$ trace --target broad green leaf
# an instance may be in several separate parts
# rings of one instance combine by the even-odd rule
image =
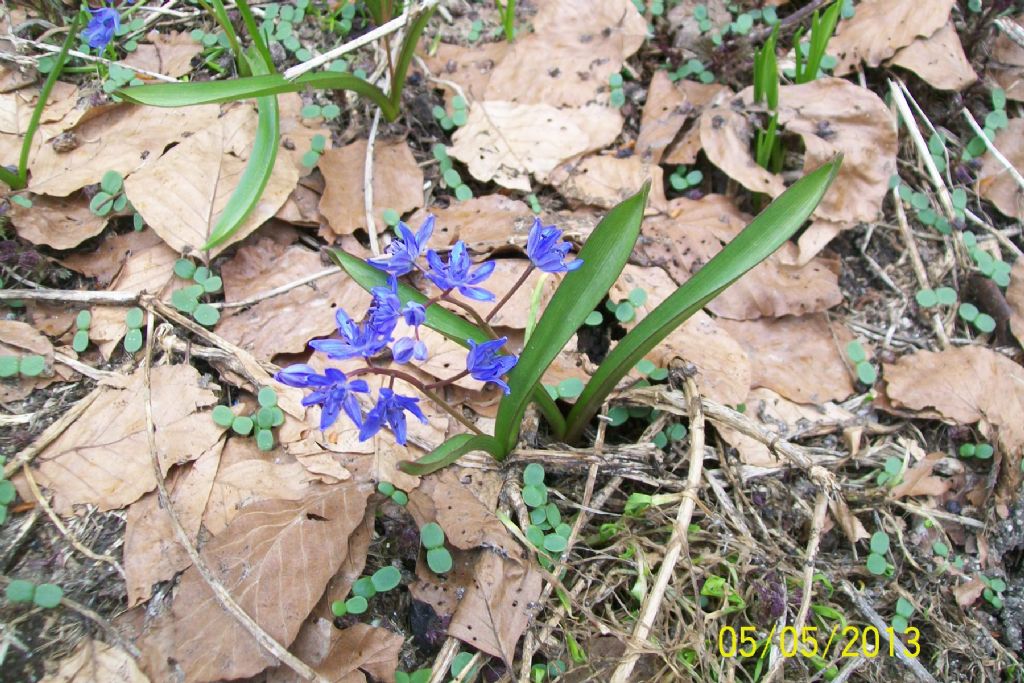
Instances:
[[[249,159],[239,180],[203,249],[212,249],[227,240],[235,233],[259,202],[274,168],[278,149],[280,120],[277,97],[272,95],[258,98],[258,112],[257,131]],[[251,59],[250,67],[254,70],[267,68],[255,59]]]
[[[427,326],[468,349],[470,339],[477,342],[489,341],[489,337],[482,330],[462,317],[438,305],[427,307],[425,322]],[[340,250],[330,250],[330,256],[340,266],[361,286],[368,291],[375,287],[387,285],[388,277],[384,272],[370,265],[365,261]],[[564,419],[556,404],[543,390],[534,391],[534,398],[557,434],[561,433],[565,424]],[[424,304],[429,299],[418,290],[399,282],[398,296],[403,306],[409,301]]]
[[[512,392],[501,401],[496,420],[495,433],[503,442],[505,454],[512,450],[518,437],[520,424],[530,397],[545,371],[572,336],[601,301],[624,267],[638,237],[650,186],[649,182],[636,194],[613,208],[592,232],[579,254],[584,266],[566,275],[547,307],[508,380]]]
[[[443,468],[455,462],[465,454],[475,450],[484,450],[496,457],[501,453],[501,443],[492,436],[463,433],[454,436],[426,455],[414,462],[399,462],[399,469],[408,474],[419,476],[425,475]]]
[[[836,176],[841,163],[841,157],[802,178],[775,200],[720,252],[653,311],[649,314],[612,349],[589,382],[568,416],[566,438],[570,442],[577,439],[586,425],[621,378],[652,349],[670,333],[745,273],[772,254],[799,229],[818,204]],[[499,409],[497,433],[502,433],[501,411]],[[611,274],[612,281],[620,270]],[[577,272],[586,272],[586,265]],[[563,348],[559,344],[553,351]]]

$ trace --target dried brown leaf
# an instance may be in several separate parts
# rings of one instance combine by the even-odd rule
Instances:
[[[828,502],[830,511],[835,518],[844,534],[850,543],[854,544],[871,536],[868,532],[863,524],[852,512],[843,497],[830,498]]]
[[[991,58],[987,64],[987,75],[1005,90],[1007,97],[1019,101],[1024,101],[1024,47],[1020,46],[1001,30],[993,47]],[[1024,27],[1024,15],[1019,15],[1014,20],[1019,26]]]
[[[203,51],[203,45],[195,40],[186,32],[168,31],[162,32],[155,29],[146,34],[147,43],[139,43],[137,49],[123,60],[124,65],[176,77],[183,76],[191,70],[191,59]]]
[[[913,43],[899,50],[891,60],[891,64],[905,68],[913,72],[936,89],[950,91],[959,91],[976,82],[978,78],[965,54],[954,25],[950,22],[929,37],[916,39]]]
[[[1010,284],[1006,291],[1006,300],[1011,310],[1009,323],[1011,331],[1021,345],[1024,346],[1024,261],[1019,260],[1014,264],[1011,274]]]
[[[54,368],[54,349],[49,339],[38,332],[29,324],[13,320],[0,320],[0,355],[11,355],[21,357],[27,355],[43,355],[47,368]],[[0,401],[7,402],[20,400],[28,396],[35,390],[51,383],[52,379],[46,375],[33,378],[16,376],[10,380],[0,382]]]
[[[435,228],[429,244],[432,248],[439,249],[452,246],[458,240],[463,240],[474,254],[482,256],[514,244],[524,251],[529,231],[534,219],[534,214],[524,202],[497,193],[473,198],[462,202],[453,202],[447,207],[433,207],[417,210],[408,220],[409,227],[418,228],[430,213],[435,216]]]
[[[940,496],[949,490],[952,484],[952,480],[936,476],[932,473],[935,467],[946,455],[940,452],[929,454],[917,462],[904,473],[902,482],[892,489],[891,495],[895,498],[918,496]]]
[[[319,204],[319,210],[327,222],[324,236],[329,239],[350,234],[357,230],[366,228],[364,171],[367,146],[366,140],[359,140],[344,147],[327,151],[320,157],[319,168],[325,178],[325,189]],[[379,231],[385,230],[383,212],[388,208],[404,214],[423,205],[423,174],[407,144],[400,141],[377,141],[374,147],[373,176],[374,216]]]
[[[794,402],[806,404],[821,404],[831,400],[842,400],[853,394],[853,387],[841,350],[851,336],[845,328],[830,325],[824,315],[811,315],[802,317],[787,317],[746,321],[717,320],[722,327],[745,348],[750,358],[753,371],[752,386],[768,388]]]
[[[40,683],[102,683],[108,681],[116,681],[120,683],[149,683],[150,679],[143,673],[131,655],[116,646],[86,638],[78,646],[72,654],[60,662],[57,671],[41,680]]]
[[[989,153],[985,153],[983,163],[978,179],[978,191],[982,197],[992,202],[1000,212],[1008,217],[1024,221],[1024,190],[1010,174],[1002,163]],[[1024,169],[1024,118],[1014,118],[1009,120],[1007,128],[998,131],[993,144],[1017,170]]]
[[[686,122],[695,116],[721,93],[731,92],[727,87],[717,84],[705,84],[684,80],[673,83],[665,70],[658,70],[652,77],[642,115],[640,129],[635,148],[640,157],[655,164],[659,163],[664,152],[672,143]],[[689,160],[672,163],[693,163]]]
[[[969,607],[975,603],[980,598],[987,586],[980,578],[974,578],[966,583],[960,584],[953,588],[953,593],[959,606],[963,608]]]
[[[210,541],[203,550],[204,560],[243,610],[253,617],[269,635],[287,647],[293,642],[303,621],[320,599],[330,578],[337,572],[348,552],[348,537],[362,522],[370,488],[347,482],[318,489],[301,501],[269,501],[246,507],[224,533]],[[166,675],[171,663],[187,680],[199,682],[252,676],[277,663],[217,601],[195,567],[184,572],[170,609],[156,619],[141,643],[147,670],[159,679]]]
[[[654,209],[663,209],[666,201],[663,188],[662,169],[652,162],[644,160],[639,154],[622,158],[611,154],[591,154],[577,161],[571,161],[561,165],[552,171],[548,179],[569,202],[610,209],[639,191],[645,182],[652,179],[652,186],[648,202]]]
[[[389,630],[359,623],[348,627],[338,632],[327,656],[317,667],[318,672],[326,676],[329,681],[345,681],[346,677],[359,668],[372,676],[374,680],[393,681],[404,639],[401,635]]]
[[[27,208],[12,202],[7,212],[12,224],[17,230],[19,236],[35,244],[42,244],[58,249],[69,249],[102,232],[108,219],[95,215],[89,208],[87,199],[78,196],[62,198],[37,195],[32,198],[32,208]]]
[[[901,358],[895,363],[883,366],[887,397],[897,406],[918,410],[933,408],[946,419],[956,423],[967,424],[981,421],[983,434],[995,428],[1000,443],[1007,450],[1015,453],[1024,446],[1024,371],[1019,364],[987,348],[973,345],[937,352],[921,351]]]
[[[916,38],[930,36],[947,24],[955,0],[934,0],[924,3],[913,0],[864,0],[857,4],[855,15],[849,19],[840,21],[828,48],[829,54],[835,55],[839,61],[833,72],[839,77],[852,72],[862,61],[871,67],[877,67],[901,48],[911,44]]]
[[[467,100],[471,102],[484,99],[484,94],[495,65],[502,60],[509,50],[510,43],[503,41],[467,46],[440,43],[435,53],[425,56],[425,62],[434,76],[458,84]],[[445,89],[449,99],[456,94],[453,89]]]

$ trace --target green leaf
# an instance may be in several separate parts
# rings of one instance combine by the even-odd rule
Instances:
[[[547,487],[542,484],[524,486],[522,493],[523,499],[527,506],[534,508],[540,507],[547,504],[548,498],[548,492]]]
[[[430,569],[436,574],[444,574],[451,570],[453,566],[452,556],[446,548],[441,547],[432,549],[427,551],[427,563]]]
[[[5,593],[7,600],[13,603],[27,603],[32,601],[36,586],[27,580],[15,579],[8,584]]]
[[[219,426],[227,428],[232,426],[235,416],[229,407],[225,405],[216,405],[212,412],[212,419]]]
[[[599,325],[603,322],[603,318],[602,314],[598,311],[593,311],[585,318],[584,323],[589,326],[595,326]]]
[[[274,449],[274,441],[273,432],[269,429],[259,429],[256,433],[255,439],[258,449],[263,452],[268,452]]]
[[[130,329],[126,332],[123,343],[125,350],[129,353],[134,353],[140,350],[143,344],[143,337],[140,329]]]
[[[994,449],[991,444],[984,443],[980,444],[977,444],[975,450],[975,456],[979,459],[988,459],[992,457],[994,453]]]
[[[89,342],[89,334],[87,329],[78,329],[73,336],[72,347],[76,353],[83,353],[88,348]]]
[[[219,319],[220,315],[218,310],[209,304],[205,303],[197,304],[197,306],[193,312],[193,316],[197,322],[206,327],[210,327],[216,324]]]
[[[390,497],[393,502],[399,505],[404,507],[408,502],[408,496],[405,492],[400,490],[396,490]]]
[[[19,368],[19,360],[17,356],[4,355],[6,356],[0,356],[0,378],[8,378],[16,376]]]
[[[888,564],[883,556],[875,553],[872,553],[868,555],[866,562],[866,567],[871,574],[878,576],[884,574],[888,566]]]
[[[37,377],[45,370],[45,360],[43,356],[34,354],[25,356],[20,360],[19,367],[19,372],[26,377]]]
[[[856,372],[859,380],[866,385],[873,385],[877,378],[877,370],[873,365],[865,361],[856,364]]]
[[[533,486],[543,484],[545,477],[545,470],[539,463],[529,463],[524,469],[522,477],[524,485]]]
[[[33,597],[33,601],[37,606],[45,608],[53,608],[60,604],[63,594],[63,589],[58,585],[51,583],[44,583],[36,586]]]
[[[582,381],[578,378],[572,377],[561,381],[557,386],[557,392],[560,398],[570,399],[578,397],[583,390],[584,386]]]
[[[488,336],[476,326],[460,316],[438,305],[431,305],[426,310],[425,325],[461,345],[468,348],[469,339],[479,343],[489,340]],[[388,277],[384,272],[370,265],[363,260],[340,250],[330,250],[331,257],[351,277],[367,291],[379,286],[388,286]],[[560,435],[564,430],[564,419],[553,400],[543,389],[538,387],[533,396],[555,433]],[[427,301],[427,297],[417,290],[403,283],[399,283],[398,296],[403,307],[410,301],[423,304]],[[497,440],[492,439],[484,445],[473,446],[468,450],[486,450],[496,456],[498,452]],[[444,466],[449,463],[421,472],[425,474]],[[456,459],[469,451],[465,450],[460,452]],[[413,470],[402,470],[412,474]],[[423,462],[428,456],[417,462]]]
[[[940,541],[935,541],[932,546],[933,554],[943,557],[948,557],[949,552],[949,548],[944,542]]]
[[[496,457],[500,450],[500,442],[492,436],[463,433],[451,437],[431,452],[416,461],[403,461],[399,463],[399,469],[404,472],[416,476],[421,476],[441,469],[455,462],[462,456],[469,452],[476,450],[484,450]]]
[[[887,553],[890,547],[890,537],[885,532],[879,531],[871,535],[870,544],[871,551],[880,555]]]
[[[904,598],[900,597],[897,601],[895,608],[896,614],[908,619],[911,617],[914,611],[914,605]]]
[[[578,255],[585,265],[566,275],[547,307],[516,366],[509,375],[511,394],[504,397],[499,407],[494,432],[504,439],[504,453],[510,452],[518,439],[519,427],[529,399],[544,372],[567,342],[601,301],[624,267],[639,234],[650,186],[646,184],[640,192],[613,208],[592,232]]]
[[[908,627],[908,618],[897,613],[892,619],[891,623],[893,630],[897,633],[904,633]]]
[[[915,299],[920,306],[924,308],[931,308],[939,304],[937,293],[931,289],[923,289],[916,292]]]
[[[366,598],[358,595],[346,600],[345,605],[347,613],[356,615],[365,613],[368,608],[368,602]]]
[[[377,591],[370,577],[362,577],[354,582],[351,591],[354,595],[360,596],[368,600],[373,598],[376,595]]]
[[[617,383],[642,358],[671,332],[745,273],[772,254],[803,225],[835,178],[842,161],[841,157],[802,178],[775,200],[720,252],[646,317],[615,346],[598,368],[567,418],[566,441],[575,441]],[[596,273],[588,270],[587,251],[601,228],[600,224],[579,254],[586,264],[577,272],[566,277],[559,291],[573,281],[574,275]],[[517,413],[513,422],[502,422],[502,412],[499,408],[496,434],[512,434],[511,426],[518,423],[522,413]],[[605,292],[604,281],[594,274],[589,284],[593,291]],[[567,338],[545,341],[551,344],[551,357],[564,347]],[[510,385],[526,365],[522,358],[510,377]],[[558,297],[557,292],[544,315],[551,311],[560,317],[561,309],[552,307]],[[620,264],[609,277],[613,282],[621,270]],[[535,333],[531,346],[539,335]],[[595,251],[607,248],[601,245]]]
[[[123,177],[119,172],[112,170],[106,172],[103,176],[100,182],[100,188],[105,192],[111,195],[119,194],[123,186]]]
[[[0,480],[0,504],[5,506],[11,503],[15,498],[16,494],[16,490],[13,484],[8,480]]]
[[[566,539],[557,534],[549,534],[544,537],[543,546],[545,550],[555,553],[562,553],[567,547]]]
[[[387,566],[379,569],[372,575],[371,580],[373,585],[377,592],[381,593],[389,591],[398,586],[401,581],[401,572],[395,567],[391,566]]]
[[[235,433],[241,436],[247,436],[252,432],[254,425],[253,420],[247,416],[234,416],[231,427]]]
[[[420,537],[422,545],[427,549],[431,549],[443,546],[445,540],[445,536],[442,528],[434,521],[424,525],[420,530]]]
[[[126,313],[125,322],[126,326],[130,329],[137,329],[142,327],[144,322],[144,313],[142,309],[137,307],[133,307]]]
[[[345,601],[340,600],[336,600],[331,603],[331,610],[332,614],[336,617],[343,617],[348,614],[348,610]]]

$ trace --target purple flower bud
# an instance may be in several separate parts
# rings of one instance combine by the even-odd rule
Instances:
[[[402,310],[402,314],[406,323],[410,326],[415,327],[421,325],[425,321],[426,313],[423,306],[415,302],[409,301]]]

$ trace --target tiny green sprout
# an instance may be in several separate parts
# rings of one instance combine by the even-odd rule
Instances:
[[[529,515],[531,523],[545,529],[550,528],[551,525],[547,522],[547,517],[546,506],[541,508],[536,508],[530,511]]]
[[[539,549],[543,548],[544,536],[544,530],[538,525],[529,525],[526,530],[526,536],[532,545]]]
[[[664,431],[660,431],[654,436],[652,440],[655,446],[661,449],[663,449],[667,446],[668,442],[668,438]]]
[[[888,564],[883,556],[875,553],[870,553],[867,558],[866,563],[866,567],[871,574],[878,576],[885,574],[888,568]]]
[[[636,307],[643,306],[646,302],[648,297],[646,291],[638,286],[630,292],[627,299]]]
[[[531,193],[526,196],[526,200],[530,206],[532,212],[536,214],[540,214],[542,210],[539,200],[535,193]]]
[[[557,386],[558,397],[565,399],[573,399],[579,396],[582,392],[584,388],[584,383],[578,378],[572,377],[561,381]]]
[[[455,188],[455,196],[458,201],[467,201],[473,197],[472,190],[467,185],[463,184]]]
[[[220,317],[219,311],[211,305],[206,303],[199,303],[193,312],[193,316],[196,321],[202,325],[207,327],[211,327],[217,323]]]
[[[866,353],[861,343],[857,340],[853,340],[848,343],[846,348],[848,356],[853,363],[858,363],[866,360]]]
[[[235,419],[235,415],[227,405],[216,405],[212,412],[212,418],[216,425],[226,428],[231,427]]]
[[[938,297],[935,291],[931,289],[923,289],[916,292],[915,299],[922,308],[931,308],[937,306],[939,302]]]
[[[351,591],[354,595],[363,597],[368,600],[373,598],[378,592],[371,578],[369,577],[362,577],[354,582]]]
[[[135,307],[126,312],[125,323],[129,329],[138,329],[142,327],[144,322],[144,313],[141,308]]]
[[[549,534],[544,537],[543,544],[544,549],[553,553],[562,553],[567,547],[567,543],[565,538],[557,534]]]
[[[420,531],[420,536],[422,545],[429,550],[444,546],[445,538],[443,530],[436,522],[430,522],[422,527]]]
[[[686,437],[687,433],[686,427],[681,424],[677,423],[670,426],[667,432],[669,439],[673,441],[679,441]]]
[[[232,421],[231,428],[235,433],[241,436],[247,436],[252,432],[254,425],[252,418],[245,416],[235,416]]]
[[[324,135],[320,134],[315,134],[311,139],[311,151],[315,152],[319,154],[323,153],[325,149],[326,145],[326,139]]]
[[[989,315],[984,313],[980,313],[973,322],[976,329],[981,333],[988,334],[994,331],[996,327],[995,320]]]
[[[593,311],[584,319],[584,324],[588,326],[597,326],[602,324],[603,320],[603,315],[598,311]]]
[[[266,386],[261,387],[257,395],[257,400],[260,406],[264,408],[272,408],[278,405],[278,397],[276,391],[271,387]]]
[[[378,483],[377,487],[377,491],[383,495],[390,497],[397,489],[392,483],[383,481]]]
[[[386,225],[393,227],[397,226],[400,221],[400,214],[394,209],[388,208],[383,211],[382,218]]]
[[[311,119],[318,118],[322,116],[323,111],[321,106],[314,104],[303,105],[300,111],[301,118]]]
[[[473,657],[472,653],[466,652],[459,652],[454,658],[450,666],[450,673],[452,677],[458,678],[470,663]]]
[[[958,452],[960,457],[967,458],[973,458],[976,454],[976,445],[971,443],[965,443],[960,446]]]
[[[334,616],[339,618],[348,615],[348,610],[345,601],[341,600],[336,600],[331,603],[331,611]]]
[[[878,531],[871,536],[870,543],[871,551],[880,555],[884,555],[889,551],[890,545],[890,538],[888,534],[882,531]]]
[[[341,110],[339,106],[333,103],[324,106],[322,110],[323,117],[328,120],[332,120],[336,118],[341,115]]]
[[[964,302],[959,306],[958,311],[959,316],[968,323],[972,323],[976,320],[980,313],[976,306],[970,303]]]
[[[553,503],[548,503],[543,510],[546,521],[553,527],[558,527],[562,522],[561,514],[557,506]]]
[[[172,305],[181,312],[190,314],[195,311],[199,304],[197,297],[189,291],[192,288],[185,288],[172,291],[171,301]]]
[[[401,581],[401,572],[396,568],[392,566],[387,566],[379,569],[372,575],[371,582],[378,593],[388,592],[398,586]]]
[[[877,379],[877,371],[875,367],[866,361],[863,361],[856,364],[856,373],[860,382],[866,385],[873,385]]]
[[[463,184],[460,174],[454,169],[450,168],[443,172],[443,181],[450,187],[455,187]]]
[[[615,406],[609,409],[607,417],[610,425],[613,426],[619,426],[626,422],[629,417],[629,413],[628,409],[622,406]]]
[[[22,376],[30,378],[37,377],[42,374],[45,369],[45,360],[43,356],[34,354],[22,357],[19,363],[19,371]]]
[[[432,572],[436,574],[444,574],[451,570],[453,566],[453,560],[451,554],[446,548],[441,547],[428,550],[427,555],[427,563]]]
[[[17,194],[10,196],[10,201],[24,208],[32,208],[33,204],[32,200],[26,196]]]
[[[616,305],[615,314],[617,320],[622,323],[629,323],[635,319],[635,309],[632,303],[628,301],[622,301]]]
[[[647,376],[656,369],[656,365],[651,361],[647,359],[642,359],[636,364],[635,369],[642,375]]]
[[[76,327],[80,330],[86,330],[90,329],[92,316],[90,310],[81,310],[76,317]]]
[[[78,329],[75,333],[72,340],[72,348],[77,353],[83,353],[88,347],[90,339],[88,329]]]
[[[140,329],[134,328],[128,330],[125,335],[123,343],[125,351],[132,354],[136,353],[142,348],[143,342],[142,334]]]
[[[914,611],[914,607],[912,603],[904,598],[900,597],[897,601],[895,608],[896,614],[908,619],[911,617]]]
[[[16,494],[16,490],[13,484],[9,480],[3,479],[0,482],[0,505],[9,505],[15,498]]]
[[[934,554],[944,558],[948,557],[949,553],[949,548],[944,542],[940,541],[935,541],[932,545],[932,549]]]
[[[400,490],[396,490],[390,497],[392,501],[398,505],[403,507],[408,504],[408,496],[405,492]]]
[[[947,287],[940,287],[935,290],[938,304],[946,306],[950,306],[956,303],[957,297],[957,292],[953,288]]]
[[[8,601],[12,603],[27,603],[32,602],[36,588],[32,582],[20,579],[15,579],[10,582],[5,590],[5,594]]]
[[[34,604],[43,608],[53,608],[60,604],[63,594],[63,589],[58,585],[51,583],[44,583],[35,587],[34,595],[32,599]]]
[[[994,449],[992,445],[987,443],[980,444],[977,444],[975,450],[975,457],[979,459],[990,459],[994,453]]]
[[[301,158],[302,166],[308,169],[311,169],[317,165],[321,155],[314,150],[306,151]]]
[[[11,378],[18,374],[19,368],[19,359],[15,356],[0,356],[0,378]]]
[[[527,506],[533,508],[540,507],[547,504],[548,500],[548,491],[546,486],[541,485],[532,485],[524,486],[522,493],[523,499]]]
[[[345,605],[347,613],[357,615],[365,613],[368,608],[368,602],[366,598],[361,596],[356,595],[347,599]]]
[[[527,486],[536,486],[544,483],[545,474],[544,467],[537,463],[530,463],[523,469],[523,483]]]
[[[274,437],[272,431],[268,429],[257,429],[255,437],[255,441],[258,449],[263,452],[268,452],[274,449]]]

